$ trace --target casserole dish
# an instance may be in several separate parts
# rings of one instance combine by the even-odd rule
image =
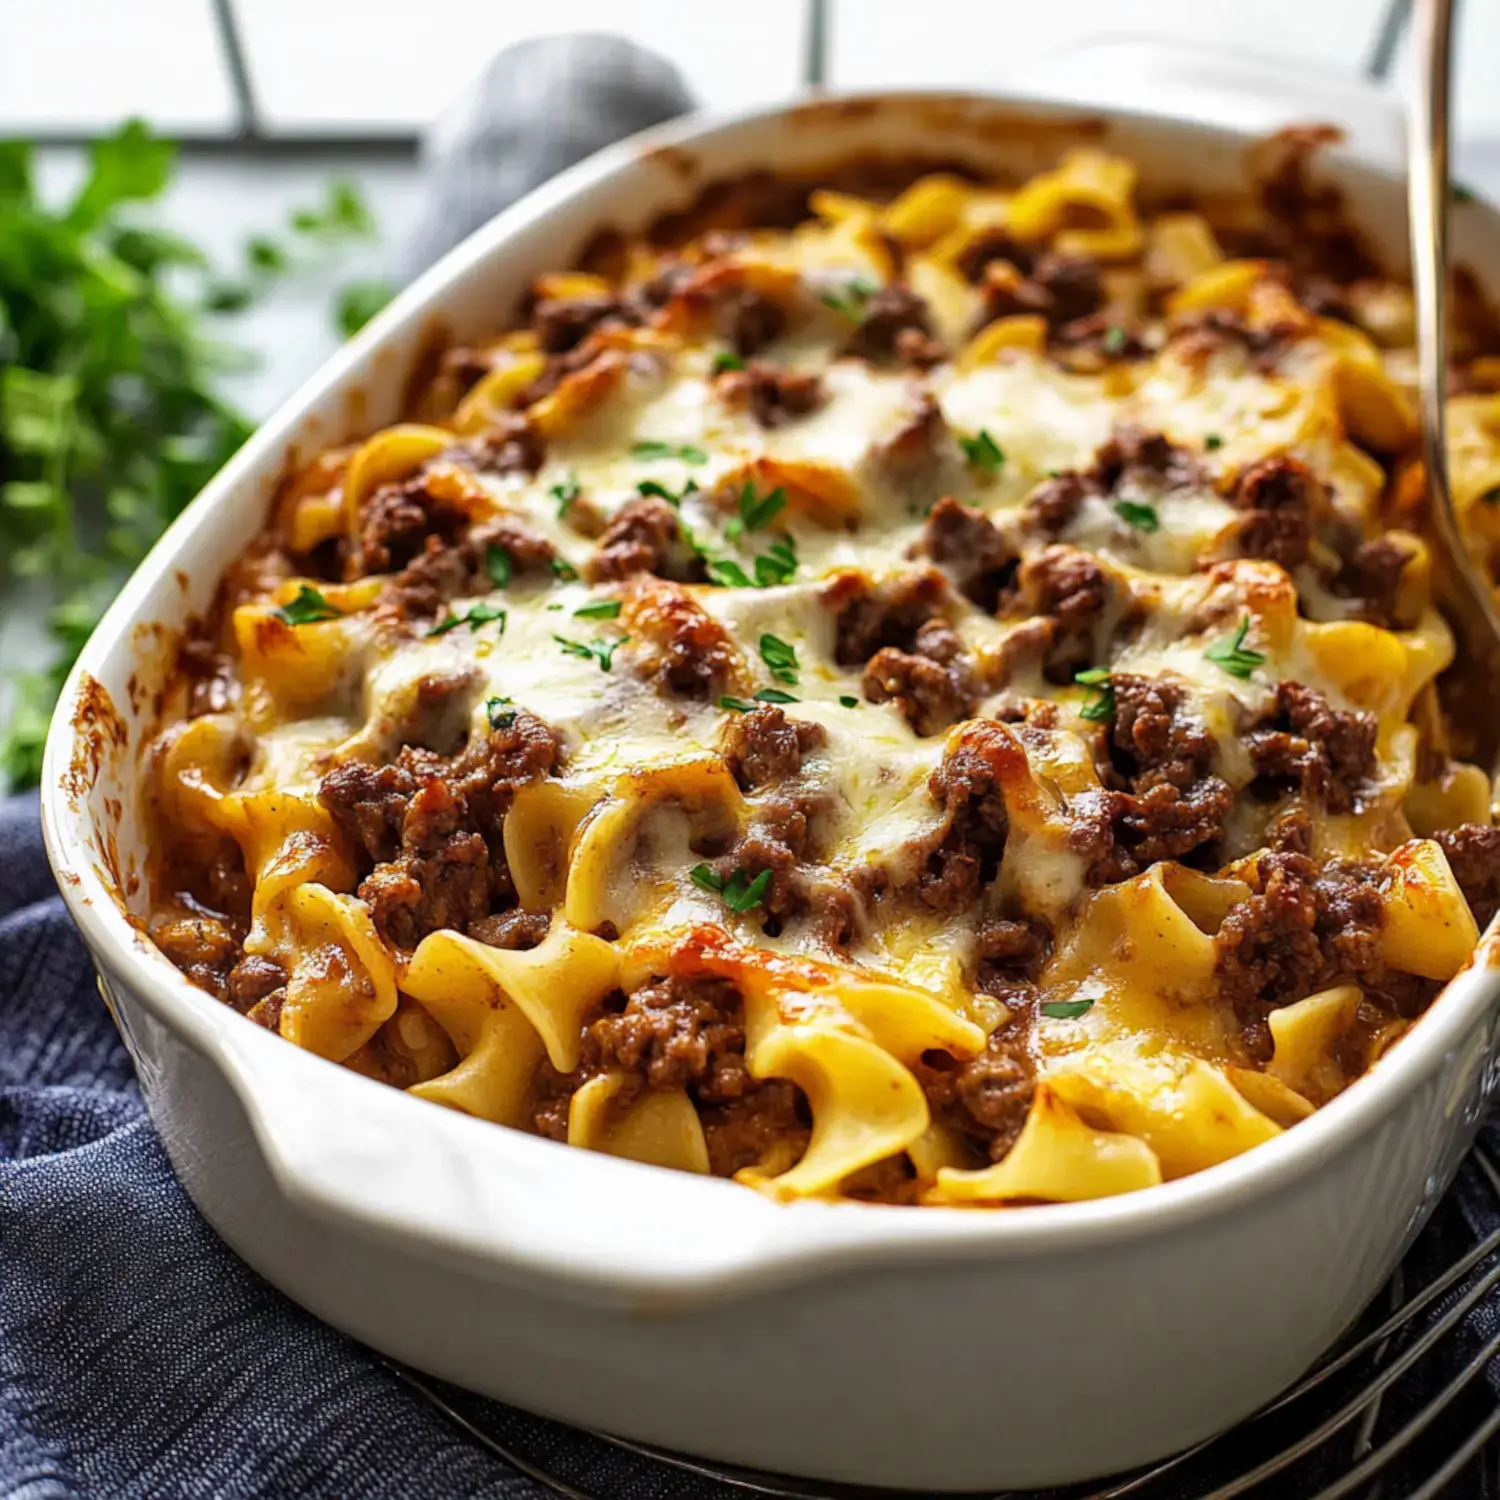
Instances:
[[[125,591],[85,652],[63,698],[44,769],[44,815],[51,854],[175,1167],[209,1220],[251,1264],[313,1312],[394,1356],[502,1399],[633,1438],[759,1467],[849,1481],[942,1490],[1055,1483],[1119,1469],[1186,1445],[1240,1418],[1295,1377],[1363,1307],[1441,1192],[1471,1139],[1492,1083],[1497,985],[1492,937],[1396,1050],[1322,1112],[1270,1146],[1142,1195],[1009,1215],[765,1201],[740,1189],[557,1147],[413,1102],[280,1043],[195,992],[140,934],[146,870],[137,755],[157,726],[159,685],[180,627],[208,607],[221,567],[260,530],[277,475],[300,455],[392,420],[435,323],[460,340],[487,330],[540,271],[571,261],[601,226],[636,228],[691,200],[704,184],[760,168],[799,169],[865,153],[957,159],[1030,176],[1071,145],[1094,144],[1133,158],[1157,189],[1221,190],[1244,174],[1244,137],[1117,112],[1086,113],[1022,101],[911,95],[824,102],[671,128],[587,162],[502,216],[417,284],[260,432],[173,529]],[[1400,187],[1367,164],[1338,157],[1325,165],[1377,245],[1399,241]],[[1487,210],[1472,205],[1457,226],[1459,251],[1485,279]]]

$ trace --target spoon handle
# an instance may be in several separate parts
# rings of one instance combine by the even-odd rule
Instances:
[[[1420,424],[1432,539],[1437,545],[1435,578],[1457,639],[1459,660],[1448,676],[1450,706],[1474,735],[1474,757],[1494,774],[1500,770],[1500,623],[1492,588],[1468,552],[1457,517],[1449,474],[1446,434],[1447,363],[1446,272],[1448,261],[1450,88],[1453,0],[1416,0],[1412,18],[1417,67],[1408,131],[1408,203],[1418,354]]]

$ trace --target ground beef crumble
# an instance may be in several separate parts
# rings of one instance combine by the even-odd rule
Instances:
[[[395,946],[408,951],[429,933],[446,927],[464,933],[514,902],[501,839],[504,818],[518,789],[548,775],[559,764],[560,743],[549,725],[522,709],[505,729],[494,729],[449,758],[407,745],[393,763],[380,768],[353,761],[335,768],[321,782],[320,801],[360,855],[367,872],[357,894],[369,903],[376,930]]]
[[[1500,827],[1490,825],[1464,824],[1452,829],[1438,832],[1435,837],[1448,859],[1455,878],[1469,903],[1481,928],[1486,927],[1500,908]]]
[[[882,647],[867,663],[862,680],[863,695],[870,703],[894,702],[917,735],[927,736],[937,734],[973,713],[979,694],[978,678],[957,634],[944,620],[932,618],[916,631],[910,652],[893,647]]]
[[[892,284],[881,287],[864,303],[858,325],[846,345],[846,353],[877,363],[899,363],[925,369],[948,357],[945,348],[934,336],[930,312],[925,300],[905,286]]]
[[[1124,423],[1097,449],[1089,468],[1064,470],[1045,481],[1029,497],[1022,516],[1028,529],[1040,535],[1055,537],[1065,531],[1089,496],[1109,498],[1123,491],[1158,504],[1173,492],[1204,484],[1207,476],[1195,454],[1173,443],[1162,434]]]
[[[765,705],[743,714],[732,714],[726,723],[723,735],[723,752],[726,763],[742,791],[748,792],[795,777],[800,770],[804,755],[826,744],[827,732],[819,723],[802,720],[789,720],[779,706]]]
[[[1333,709],[1318,691],[1297,682],[1285,681],[1277,686],[1275,708],[1269,721],[1249,730],[1244,739],[1258,774],[1257,791],[1271,798],[1291,789],[1339,814],[1358,809],[1373,769],[1377,726],[1374,714]]]
[[[1126,790],[1109,800],[1117,848],[1112,853],[1121,874],[1130,866],[1141,869],[1161,859],[1181,859],[1217,844],[1223,836],[1225,819],[1235,799],[1231,787],[1211,771],[1216,749],[1213,739],[1191,714],[1185,692],[1174,684],[1117,672],[1110,677],[1116,707],[1110,734],[1111,768]]]
[[[990,1035],[985,1050],[973,1059],[959,1061],[943,1051],[925,1052],[913,1070],[926,1095],[935,1120],[957,1133],[980,1155],[991,1162],[1000,1161],[1010,1151],[1024,1124],[1035,1094],[1034,1069],[1025,1043],[1027,1017],[1018,1015]]]
[[[1048,620],[1050,637],[1045,657],[1047,678],[1058,683],[1070,682],[1078,669],[1089,665],[1094,658],[1096,632],[1113,599],[1113,584],[1103,565],[1088,552],[1063,544],[1053,544],[1021,562],[1014,585],[1001,600],[1001,613],[1012,618]]]
[[[1004,733],[991,726],[977,723],[966,728],[948,748],[929,781],[930,794],[944,811],[943,835],[930,852],[915,885],[920,902],[931,909],[948,915],[973,905],[984,885],[995,879],[1003,854],[1009,826],[1002,787],[997,777],[996,735]]]
[[[828,398],[821,375],[816,372],[798,372],[764,359],[751,359],[743,368],[727,370],[717,377],[714,383],[719,400],[732,409],[748,410],[760,426],[767,429],[780,428],[821,408]]]
[[[702,576],[702,561],[684,539],[676,510],[660,497],[646,496],[626,502],[609,523],[583,573],[590,582],[621,580],[639,572],[685,581]]]
[[[1382,957],[1380,938],[1384,909],[1379,889],[1380,869],[1331,861],[1320,868],[1308,856],[1291,853],[1263,853],[1248,876],[1253,894],[1230,910],[1215,936],[1216,968],[1222,995],[1235,1007],[1246,1053],[1259,1064],[1271,1058],[1272,1044],[1266,1018],[1270,1010],[1339,983],[1355,982],[1365,990],[1366,1004],[1377,1012],[1406,1017],[1418,1015],[1437,991],[1438,983],[1387,970]]]
[[[724,627],[685,590],[670,581],[648,581],[648,587],[638,583],[627,601],[622,622],[632,637],[636,672],[664,695],[714,700],[737,691],[742,670],[738,648]]]
[[[1290,570],[1306,561],[1313,536],[1314,518],[1323,505],[1323,485],[1303,463],[1290,457],[1278,456],[1259,461],[1242,471],[1236,478],[1229,500],[1243,514],[1238,526],[1237,547],[1241,556],[1273,561]]]
[[[627,1073],[630,1083],[614,1103],[618,1109],[638,1098],[642,1089],[685,1089],[699,1111],[713,1173],[726,1177],[762,1159],[773,1148],[803,1150],[810,1132],[810,1119],[801,1092],[785,1080],[755,1081],[746,1066],[743,1006],[736,987],[722,979],[659,979],[628,996],[615,995],[585,1027],[580,1065],[571,1075],[560,1075],[544,1065],[532,1113],[535,1130],[553,1139],[566,1140],[568,1109],[574,1091],[590,1078],[606,1071]]]
[[[991,614],[997,606],[1003,589],[1013,580],[1019,557],[1008,539],[983,511],[966,505],[949,495],[939,499],[926,519],[921,546],[923,552],[946,571],[960,592]]]

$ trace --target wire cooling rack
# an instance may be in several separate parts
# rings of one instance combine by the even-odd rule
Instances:
[[[1500,1169],[1490,1151],[1480,1146],[1465,1163],[1467,1214],[1451,1194],[1358,1325],[1324,1361],[1288,1391],[1237,1427],[1155,1466],[1103,1482],[1046,1491],[1045,1500],[1227,1500],[1249,1494],[1281,1500],[1435,1500],[1442,1497],[1500,1497],[1500,1403],[1484,1373],[1500,1356],[1500,1316],[1486,1317],[1486,1299],[1500,1300],[1500,1227],[1485,1234],[1475,1228],[1474,1202],[1484,1203],[1500,1219]],[[897,1500],[898,1491],[801,1481],[699,1460],[591,1432],[579,1432],[486,1403],[391,1363],[392,1371],[471,1440],[543,1488],[571,1500],[610,1500],[625,1493],[643,1500],[741,1500],[751,1495],[782,1500]],[[1042,1494],[990,1493],[982,1500],[1044,1500]]]

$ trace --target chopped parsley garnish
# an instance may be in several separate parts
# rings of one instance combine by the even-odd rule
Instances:
[[[715,354],[711,368],[714,375],[730,371],[736,371],[745,369],[745,361],[737,354],[729,350],[722,350]]]
[[[1264,664],[1265,658],[1263,653],[1245,648],[1243,644],[1251,624],[1251,618],[1247,613],[1242,619],[1234,636],[1203,653],[1205,658],[1219,666],[1229,674],[1241,679],[1249,679],[1256,668]]]
[[[1478,196],[1474,190],[1459,182],[1455,181],[1450,184],[1450,193],[1453,201],[1461,203],[1467,203],[1476,201]]]
[[[485,559],[486,571],[497,588],[506,588],[512,580],[513,567],[511,557],[504,547],[493,543],[487,548]]]
[[[1160,530],[1160,519],[1156,508],[1149,504],[1120,499],[1113,506],[1115,514],[1133,528],[1148,534],[1154,534]]]
[[[838,701],[843,708],[850,709],[857,708],[860,704],[860,699],[851,695],[840,695]]]
[[[673,444],[658,440],[641,440],[632,446],[632,456],[645,460],[675,459],[688,464],[705,464],[708,460],[707,452],[697,446],[688,444]]]
[[[476,630],[488,623],[498,622],[497,636],[504,636],[507,615],[505,609],[480,603],[472,606],[461,616],[452,614],[428,631],[428,637],[441,636],[463,624]]]
[[[559,519],[564,517],[572,503],[579,498],[581,491],[576,475],[570,474],[567,479],[550,487],[549,494],[557,501],[557,515]]]
[[[741,566],[730,558],[707,559],[706,566],[707,575],[710,582],[722,587],[755,587],[754,582]]]
[[[1064,1020],[1078,1018],[1085,1014],[1095,1003],[1092,997],[1067,1001],[1053,1001],[1043,1002],[1039,1008],[1042,1015],[1047,1018]]]
[[[668,487],[656,480],[646,480],[638,482],[636,487],[641,496],[653,496],[664,500],[675,508],[679,508],[683,499],[698,491],[698,486],[695,481],[689,478],[680,493],[675,493]]]
[[[757,691],[750,700],[725,695],[718,698],[718,706],[727,711],[742,713],[750,712],[762,705],[780,705],[800,702],[798,698],[779,689],[765,688]]]
[[[1496,485],[1483,492],[1480,497],[1481,502],[1487,505],[1493,506],[1500,502],[1500,485]]]
[[[766,588],[785,583],[795,574],[798,564],[794,541],[789,537],[779,538],[770,545],[767,553],[754,559],[752,577],[739,562],[729,558],[713,556],[707,547],[698,540],[687,526],[679,523],[679,529],[684,539],[704,561],[708,581],[721,587]]]
[[[991,474],[997,474],[1005,463],[1005,454],[986,429],[981,429],[977,435],[971,438],[960,437],[958,441],[968,463]]]
[[[554,634],[553,638],[563,649],[565,653],[585,660],[597,660],[602,672],[611,670],[613,654],[631,638],[627,635],[619,637],[611,641],[597,640],[590,642],[579,642]]]
[[[286,624],[294,626],[324,621],[340,617],[343,612],[331,604],[317,588],[302,584],[295,598],[275,611],[276,617]]]
[[[690,879],[699,888],[721,896],[726,907],[735,914],[744,914],[759,906],[770,883],[772,871],[767,868],[750,880],[742,870],[737,870],[726,879],[714,871],[706,864],[701,863],[690,870]]]
[[[820,300],[829,307],[856,322],[863,318],[867,302],[881,289],[877,283],[864,276],[854,275],[845,279],[840,289],[826,289],[819,293]]]
[[[1115,693],[1110,681],[1110,671],[1104,668],[1093,668],[1075,673],[1075,682],[1090,689],[1089,693],[1079,711],[1082,718],[1092,722],[1108,722],[1113,716],[1115,709]]]
[[[789,537],[779,539],[771,544],[767,553],[757,557],[754,564],[756,586],[766,588],[786,583],[795,574],[798,564],[794,541]]]
[[[1204,447],[1206,451],[1216,451],[1223,446],[1224,439],[1219,433],[1210,433],[1205,436],[1204,443]]]
[[[753,484],[747,483],[743,488],[738,499],[738,515],[730,520],[725,529],[725,538],[736,542],[745,531],[753,531],[765,525],[783,511],[788,503],[785,488],[778,486],[763,497],[758,497]]]
[[[614,619],[621,613],[621,600],[605,599],[589,602],[573,610],[573,617],[595,619]]]
[[[1126,329],[1120,325],[1112,325],[1105,331],[1102,341],[1102,346],[1104,353],[1110,356],[1116,356],[1124,353],[1129,341],[1129,335]]]
[[[554,576],[563,581],[575,581],[579,576],[577,569],[563,557],[553,556],[549,561],[549,566]]]
[[[798,682],[798,663],[796,651],[794,647],[773,634],[763,632],[759,641],[759,651],[762,659],[776,680],[795,686]]]
[[[510,697],[500,696],[492,696],[486,700],[485,708],[488,721],[492,729],[503,730],[511,728],[515,722],[518,712],[511,706],[513,701]]]

